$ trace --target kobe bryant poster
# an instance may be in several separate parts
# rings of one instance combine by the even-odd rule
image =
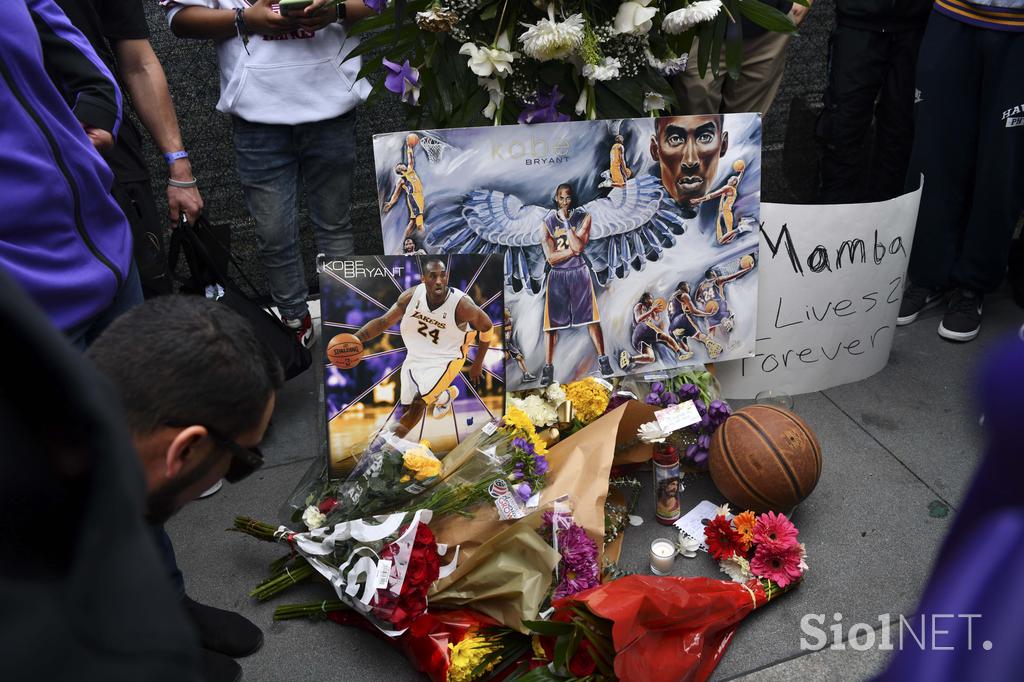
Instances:
[[[503,291],[501,261],[497,255],[431,255],[420,253],[401,256],[363,256],[323,262],[320,267],[325,402],[331,475],[344,475],[368,446],[388,432],[414,443],[427,440],[435,453],[447,453],[461,440],[491,419],[502,416],[504,405]]]
[[[373,142],[385,253],[486,254],[502,263],[505,290],[506,378],[511,391],[582,378],[641,373],[753,355],[756,334],[761,123],[759,114],[727,114],[417,131],[376,135]]]

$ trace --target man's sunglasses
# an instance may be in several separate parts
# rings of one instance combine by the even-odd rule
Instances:
[[[164,423],[167,427],[182,428],[193,425],[203,426],[207,431],[208,436],[213,440],[215,444],[229,451],[232,457],[229,468],[224,477],[230,483],[236,483],[246,478],[260,468],[264,463],[263,455],[258,447],[247,448],[224,436],[214,429],[202,424],[186,423],[182,421],[171,420]]]

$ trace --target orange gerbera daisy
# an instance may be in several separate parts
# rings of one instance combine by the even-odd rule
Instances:
[[[753,533],[756,522],[756,516],[753,512],[748,510],[737,515],[733,518],[733,524],[741,539],[742,545],[744,550],[748,550],[753,542]]]

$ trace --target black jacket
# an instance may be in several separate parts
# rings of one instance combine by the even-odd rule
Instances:
[[[102,680],[106,682],[190,682],[197,678],[199,649],[196,637],[174,592],[148,526],[143,522],[145,487],[142,470],[123,421],[115,391],[59,333],[0,266],[0,321],[8,365],[0,381],[0,680]]]
[[[848,27],[881,32],[888,32],[910,30],[919,30],[924,28],[933,5],[933,0],[836,0],[837,25]]]

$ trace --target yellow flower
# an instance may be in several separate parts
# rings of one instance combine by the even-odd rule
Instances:
[[[417,480],[421,481],[439,475],[442,467],[441,462],[424,449],[420,447],[417,447],[408,449],[403,455],[403,463],[406,469],[412,472]]]
[[[533,446],[536,454],[543,455],[548,454],[547,446],[544,440],[534,433],[530,435],[529,439]]]
[[[409,481],[412,478],[408,475],[403,475],[400,479],[399,483],[404,483]]]
[[[591,377],[568,384],[565,388],[566,396],[573,406],[580,421],[587,424],[603,414],[607,407],[610,397],[607,390]]]
[[[450,658],[450,663],[447,675],[447,682],[470,682],[487,676],[482,674],[474,677],[474,670],[484,662],[484,658],[496,650],[495,646],[484,638],[468,632],[466,637],[456,645],[449,644]],[[479,673],[486,673],[493,669],[495,661],[491,661]]]
[[[506,427],[511,429],[515,432],[520,432],[526,434],[535,434],[535,427],[524,412],[516,407],[510,405],[504,417],[504,423]]]
[[[431,445],[430,441],[426,439],[422,439],[419,444],[424,448],[428,449],[429,450],[431,449]]]

